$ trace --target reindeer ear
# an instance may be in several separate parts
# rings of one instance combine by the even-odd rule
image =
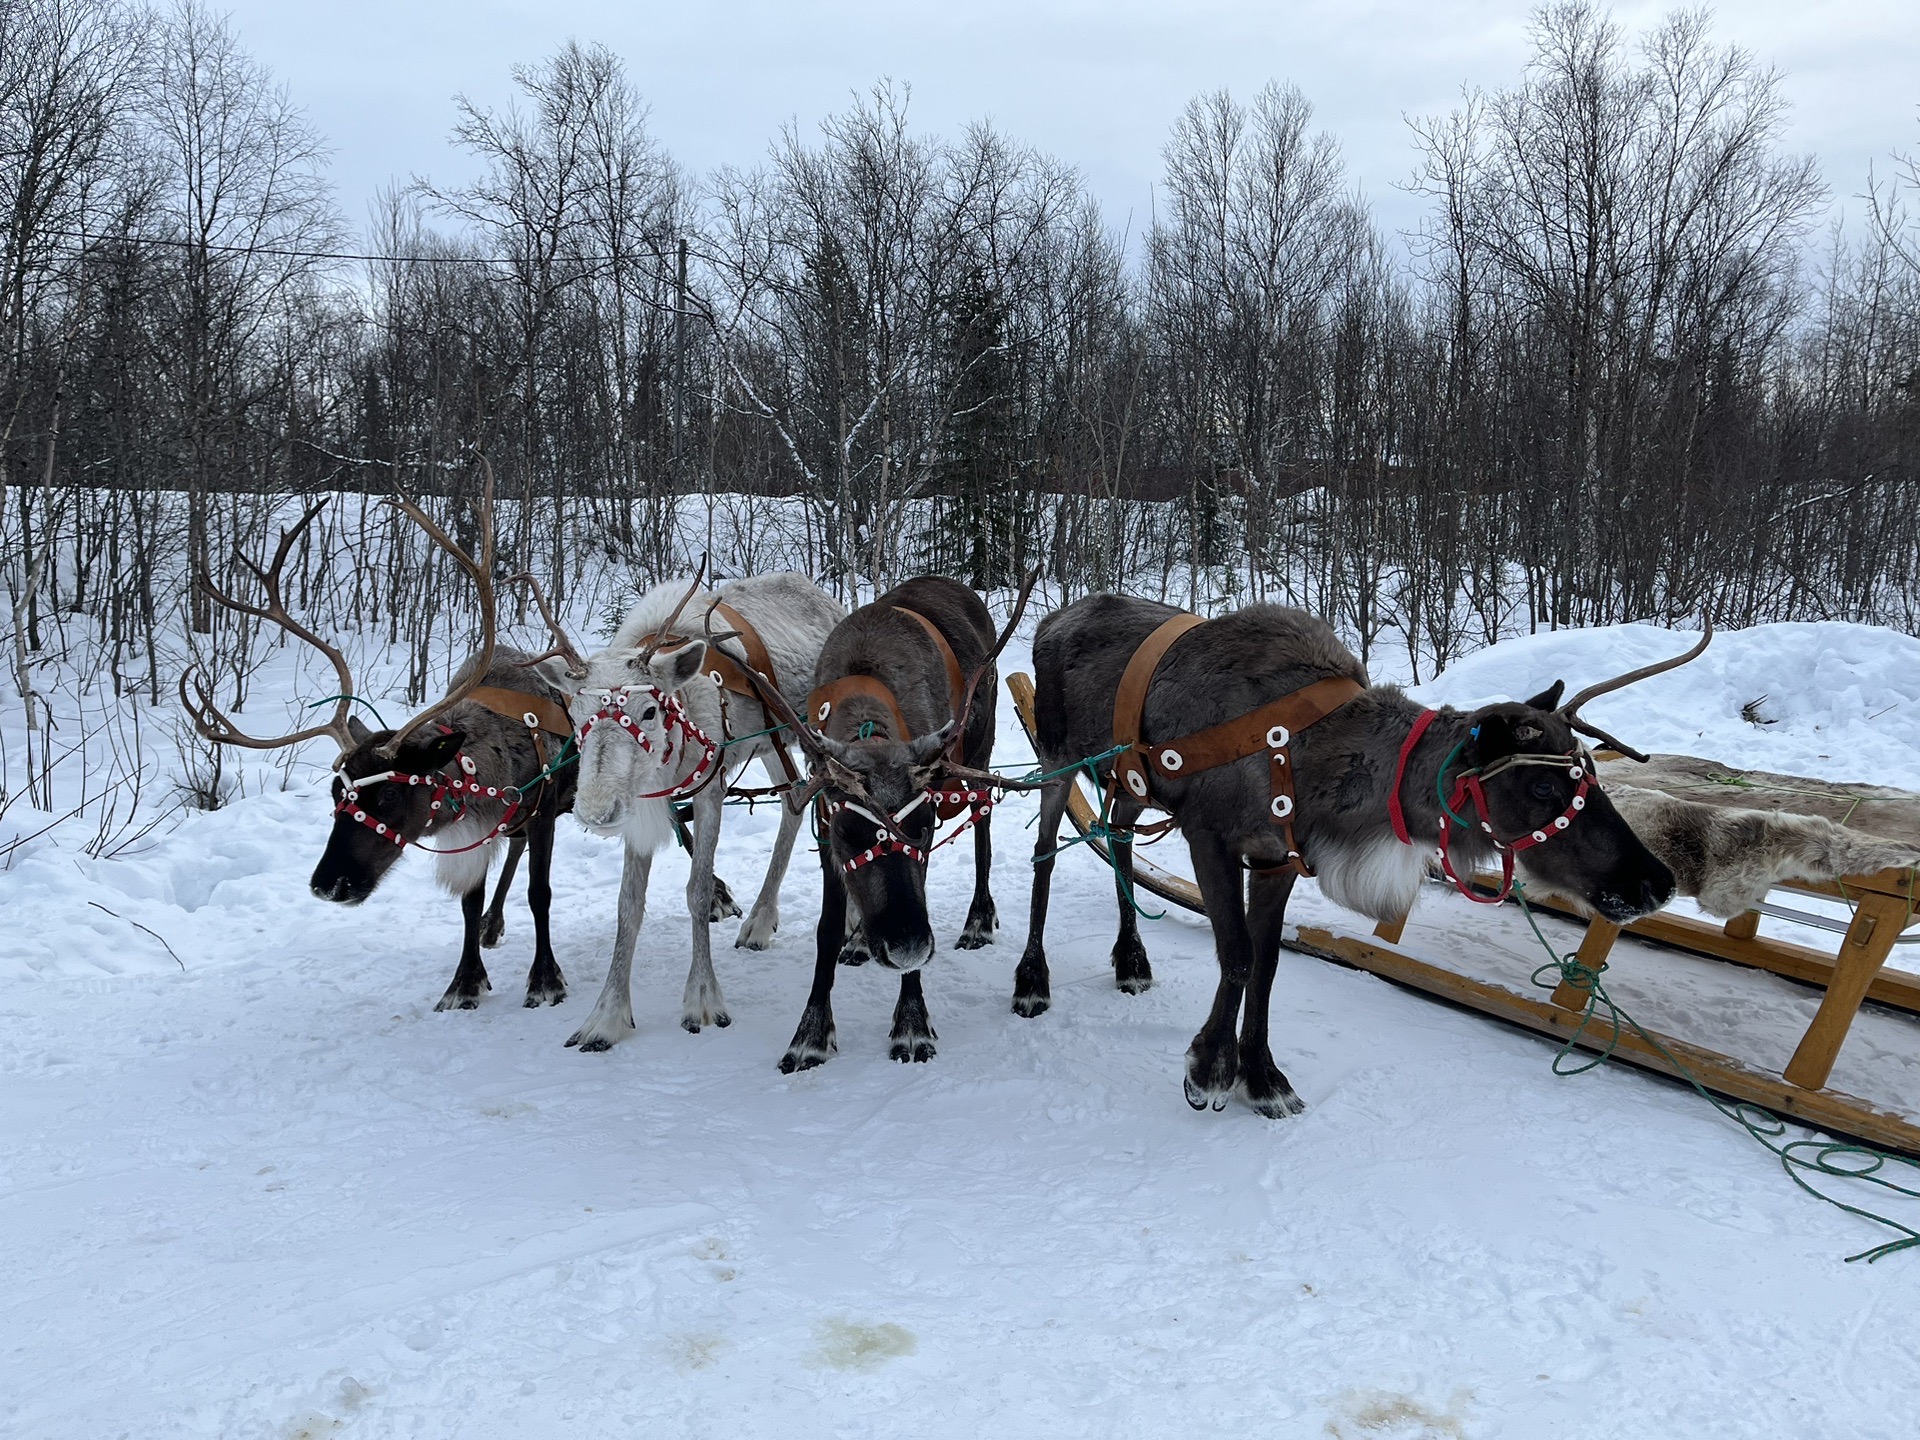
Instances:
[[[403,769],[410,769],[417,773],[422,773],[440,768],[452,762],[463,748],[466,737],[462,731],[456,730],[447,733],[435,733],[423,739],[409,740],[395,758]]]
[[[1551,711],[1557,707],[1564,692],[1565,686],[1564,680],[1556,680],[1552,686],[1524,703],[1532,708],[1545,711]]]
[[[953,730],[953,721],[935,731],[914,740],[908,745],[910,763],[917,766],[926,765],[940,755],[945,748]]]
[[[656,656],[651,667],[656,683],[664,690],[677,690],[683,688],[701,672],[708,648],[705,640],[696,640],[664,656]]]
[[[347,722],[348,731],[356,745],[362,745],[368,742],[373,736],[374,732],[355,716],[349,715]]]

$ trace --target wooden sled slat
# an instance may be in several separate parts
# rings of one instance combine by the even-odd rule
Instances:
[[[1808,1090],[1722,1054],[1658,1032],[1649,1031],[1704,1087],[1725,1097],[1750,1101],[1819,1129],[1864,1140],[1882,1148],[1920,1157],[1920,1126],[1855,1096],[1831,1089]],[[1299,948],[1521,1026],[1564,1043],[1580,1027],[1578,1013],[1424,962],[1381,942],[1337,934],[1321,927],[1301,926],[1293,943]],[[1617,1059],[1678,1079],[1686,1078],[1659,1050],[1630,1030],[1624,1030],[1612,1050]],[[1574,1043],[1592,1052],[1606,1049],[1612,1037],[1612,1027],[1597,1019]]]
[[[1800,944],[1747,933],[1739,921],[1755,918],[1751,914],[1722,925],[1688,916],[1658,913],[1627,923],[1624,933],[1826,988],[1832,983],[1835,967],[1834,955]],[[1873,978],[1865,998],[1911,1013],[1920,1014],[1920,976],[1883,969]],[[1529,897],[1532,906],[1580,923],[1587,918],[1555,897]]]

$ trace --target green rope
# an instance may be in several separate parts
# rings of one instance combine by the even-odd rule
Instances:
[[[1069,838],[1050,853],[1033,857],[1033,865],[1048,862],[1073,846],[1100,841],[1105,845],[1105,858],[1114,875],[1119,893],[1138,916],[1152,920],[1165,919],[1165,912],[1151,912],[1144,909],[1135,898],[1131,877],[1123,871],[1115,850],[1116,842],[1131,843],[1133,833],[1131,829],[1114,829],[1102,818],[1097,818],[1083,833]],[[1031,773],[1022,778],[1025,783],[1043,782],[1083,771],[1097,791],[1100,783],[1097,765],[1131,748],[1125,744],[1118,744],[1100,754],[1082,758],[1053,771]]]
[[[762,730],[739,736],[726,739],[723,743],[723,748],[729,748],[735,745],[777,733],[788,728],[787,723],[783,722]]]
[[[1748,1101],[1729,1102],[1712,1093],[1673,1053],[1608,995],[1597,971],[1578,960],[1576,953],[1556,953],[1536,921],[1520,884],[1513,891],[1529,924],[1551,961],[1534,971],[1533,984],[1549,991],[1564,982],[1587,993],[1587,1002],[1578,1025],[1554,1059],[1553,1072],[1563,1077],[1584,1074],[1608,1061],[1625,1029],[1630,1029],[1661,1056],[1690,1087],[1776,1157],[1791,1180],[1804,1191],[1838,1209],[1896,1232],[1898,1237],[1845,1258],[1850,1263],[1863,1260],[1869,1263],[1900,1251],[1920,1247],[1920,1229],[1825,1193],[1811,1182],[1809,1175],[1865,1182],[1909,1198],[1920,1199],[1920,1186],[1904,1185],[1880,1172],[1898,1164],[1920,1173],[1920,1163],[1861,1144],[1815,1139],[1787,1140],[1788,1124],[1768,1109]],[[1603,1049],[1590,1062],[1574,1065],[1568,1060],[1593,1018],[1603,1007],[1613,1031]]]
[[[373,715],[383,729],[390,728],[373,705],[360,697],[338,693],[309,703],[306,708],[317,708],[323,705],[344,700],[363,706]]]
[[[1444,782],[1447,772],[1464,750],[1467,740],[1463,739],[1445,758],[1436,774],[1435,787],[1436,798],[1444,814],[1463,830],[1470,832],[1475,828],[1469,821],[1455,812],[1449,803],[1445,793]]]
[[[522,795],[570,764],[576,763],[581,757],[571,734],[563,743],[560,750],[553,761],[548,763],[541,771],[522,785],[511,787],[518,794]]]

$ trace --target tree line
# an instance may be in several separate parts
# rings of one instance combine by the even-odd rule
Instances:
[[[516,68],[510,105],[454,100],[451,137],[477,181],[396,180],[356,231],[328,187],[325,140],[221,18],[196,1],[0,0],[0,570],[11,598],[11,668],[32,720],[36,657],[86,636],[115,691],[163,697],[184,658],[167,636],[224,647],[242,675],[248,645],[193,582],[245,589],[231,548],[259,548],[289,495],[343,494],[298,558],[300,598],[333,622],[378,626],[417,650],[416,692],[458,599],[408,526],[371,501],[404,489],[469,535],[483,456],[500,497],[502,571],[531,569],[564,605],[680,571],[704,548],[727,570],[798,564],[851,595],[928,568],[998,587],[1039,563],[1060,592],[1127,585],[1198,606],[1276,598],[1325,614],[1363,650],[1401,645],[1424,672],[1504,633],[1656,616],[1920,622],[1920,233],[1905,206],[1920,179],[1911,163],[1870,180],[1867,213],[1843,230],[1813,159],[1785,151],[1782,78],[1689,10],[1632,35],[1594,6],[1555,3],[1534,14],[1531,59],[1511,83],[1409,125],[1423,220],[1410,236],[1384,232],[1297,86],[1194,97],[1167,137],[1153,223],[1134,244],[1115,231],[1072,166],[983,123],[943,137],[913,127],[905,88],[881,84],[814,128],[790,125],[755,163],[692,175],[650,135],[644,99],[614,53],[578,43]]]

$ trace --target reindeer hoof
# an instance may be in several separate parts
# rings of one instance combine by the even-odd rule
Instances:
[[[704,1023],[710,1023],[717,1028],[725,1028],[731,1025],[731,1016],[724,1012],[719,1012],[704,1019],[690,1015],[682,1017],[682,1026],[688,1033],[697,1034],[702,1030]]]
[[[788,1048],[779,1063],[781,1073],[790,1074],[820,1065],[837,1052],[837,1034],[830,1013],[810,1009],[804,1013]]]
[[[890,1045],[890,1059],[902,1063],[925,1063],[931,1060],[937,1052],[933,1036],[904,1036],[892,1038]]]
[[[633,1033],[635,1028],[629,1014],[623,1023],[614,1022],[596,1014],[570,1036],[565,1043],[568,1048],[576,1047],[583,1053],[597,1053],[609,1050],[620,1040]]]
[[[735,947],[756,951],[761,951],[771,948],[779,924],[777,912],[763,912],[756,910],[746,921],[736,938]]]
[[[451,990],[441,997],[434,1007],[436,1012],[442,1012],[456,1010],[473,1010],[479,1007],[479,994],[475,992],[455,992]]]
[[[725,882],[716,875],[713,882],[714,887],[710,906],[709,919],[710,923],[718,923],[723,920],[739,916],[743,913]]]
[[[994,942],[997,929],[997,915],[990,905],[985,911],[970,914],[961,934],[956,942],[956,949],[967,950],[982,948]]]
[[[500,944],[505,932],[505,916],[488,914],[483,921],[479,936],[479,944],[484,948],[496,948]]]
[[[1050,1007],[1050,997],[1045,994],[1016,994],[1013,998],[1011,1007],[1013,1013],[1024,1018],[1034,1018],[1046,1012]]]
[[[1183,1080],[1184,1093],[1187,1102],[1194,1110],[1203,1112],[1209,1108],[1209,1098],[1206,1092],[1189,1077]]]

